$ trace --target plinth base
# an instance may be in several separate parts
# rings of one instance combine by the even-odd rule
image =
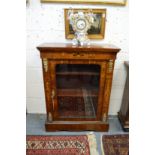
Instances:
[[[50,122],[46,121],[45,126],[46,131],[50,132],[51,131],[85,131],[83,130],[90,131],[88,130],[95,131],[108,131],[109,127],[109,123],[108,122],[96,121],[75,121],[77,122],[73,121],[56,121]]]

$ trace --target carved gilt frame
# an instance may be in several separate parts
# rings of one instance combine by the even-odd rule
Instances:
[[[41,2],[45,2],[58,3],[74,3],[78,4],[82,3],[85,4],[83,3],[88,4],[99,4],[112,5],[121,6],[125,6],[127,1],[128,0],[41,0]]]
[[[101,33],[94,34],[88,33],[88,38],[91,39],[104,39],[105,35],[105,31],[106,17],[106,9],[92,9],[90,10],[95,14],[101,14],[100,21],[101,19],[100,32]],[[72,39],[74,38],[74,34],[72,33],[71,32],[69,26],[70,28],[69,23],[69,19],[67,18],[68,10],[70,9],[64,9],[64,14],[65,18],[64,16],[65,22],[65,38],[68,39]],[[73,9],[75,12],[79,10],[84,11],[82,12],[86,12],[91,11],[88,9],[74,9],[73,7]]]

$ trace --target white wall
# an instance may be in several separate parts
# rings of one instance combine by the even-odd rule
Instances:
[[[123,64],[124,60],[128,60],[128,25],[129,27],[128,18],[128,6],[124,7],[118,7],[102,5],[88,5],[66,4],[55,4],[51,3],[45,4],[41,4],[39,0],[30,0],[30,5],[26,7],[27,19],[26,17],[27,24],[26,28],[27,34],[27,46],[26,44],[27,51],[26,53],[27,57],[27,109],[28,113],[45,113],[45,103],[44,94],[42,73],[41,64],[41,60],[39,56],[39,51],[35,48],[40,44],[46,42],[69,42],[65,37],[64,14],[63,9],[71,7],[74,8],[107,8],[107,15],[106,30],[105,39],[100,41],[92,41],[99,43],[110,43],[115,45],[122,49],[118,55],[116,60],[114,74],[113,83],[110,102],[109,115],[116,115],[119,110],[121,103],[125,81],[126,75],[126,70]]]

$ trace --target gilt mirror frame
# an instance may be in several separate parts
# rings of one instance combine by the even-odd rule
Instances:
[[[90,29],[89,31],[88,29],[88,37],[89,39],[93,39],[97,40],[104,39],[105,35],[105,31],[106,19],[106,9],[91,9],[92,13],[97,16],[96,20]],[[74,37],[74,32],[71,25],[69,20],[67,16],[70,9],[64,9],[64,13],[65,25],[65,38],[68,39],[73,39]],[[74,12],[82,11],[83,12],[88,12],[91,10],[89,9],[78,9],[72,8]]]
[[[83,4],[81,3],[86,4],[99,4],[112,5],[121,6],[125,6],[127,1],[128,0],[39,0],[44,3],[50,3],[48,2],[53,3],[70,3]]]

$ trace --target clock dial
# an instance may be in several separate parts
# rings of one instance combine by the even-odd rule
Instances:
[[[82,30],[86,27],[86,23],[85,20],[81,19],[79,19],[76,24],[77,28],[81,30]]]

